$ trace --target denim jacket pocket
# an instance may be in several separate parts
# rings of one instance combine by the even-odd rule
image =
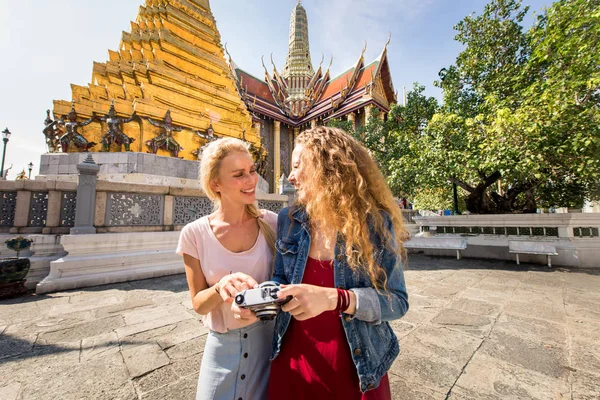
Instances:
[[[370,324],[365,326],[361,329],[359,334],[363,342],[367,341],[369,343],[368,347],[371,360],[383,360],[389,351],[392,342],[397,339],[393,332],[391,327],[388,322],[384,322],[377,325]]]
[[[384,343],[389,342],[392,338],[393,331],[389,323],[385,323],[378,325],[375,329],[377,335],[383,344]]]
[[[288,242],[280,239],[276,241],[276,250],[282,255],[296,255],[298,251],[299,246],[298,243],[292,242]]]
[[[278,257],[281,259],[283,266],[283,271],[287,278],[288,282],[291,282],[295,263],[299,248],[299,243],[289,242],[280,239],[276,241],[275,247],[278,253]]]

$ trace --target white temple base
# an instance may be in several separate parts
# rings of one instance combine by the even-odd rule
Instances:
[[[36,285],[36,293],[40,294],[59,291],[150,278],[182,273],[184,269],[182,258],[175,253],[180,231],[168,232],[113,233],[86,235],[66,235],[61,237],[61,244],[68,255],[50,263],[50,274]]]

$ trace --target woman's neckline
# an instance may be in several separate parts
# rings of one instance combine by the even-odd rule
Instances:
[[[257,236],[252,247],[250,249],[239,252],[235,252],[230,250],[225,247],[217,237],[211,226],[210,221],[210,214],[204,217],[210,234],[220,246],[224,250],[232,255],[243,255],[252,252],[257,246],[259,241],[262,234],[260,228]]]
[[[333,259],[324,260],[316,259],[310,256],[308,256],[308,259],[322,263],[332,263],[333,261]]]

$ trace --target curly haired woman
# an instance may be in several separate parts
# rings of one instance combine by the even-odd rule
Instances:
[[[297,203],[278,215],[274,280],[286,286],[278,293],[281,298],[293,296],[292,300],[283,306],[276,320],[269,385],[269,399],[391,399],[387,372],[399,352],[398,341],[388,321],[400,318],[408,311],[408,299],[401,262],[402,241],[406,236],[399,209],[377,165],[365,148],[341,129],[318,127],[299,134],[293,154],[290,180],[298,189]]]
[[[209,329],[201,365],[196,399],[261,399],[266,397],[269,372],[269,353],[273,331],[273,320],[266,323],[258,320],[251,311],[238,308],[233,302],[236,293],[269,279],[271,275],[275,236],[276,213],[264,210],[259,211],[254,204],[256,200],[255,191],[258,180],[258,175],[247,145],[239,139],[225,138],[211,142],[203,152],[201,164],[201,181],[204,192],[216,204],[214,213],[187,224],[181,232],[177,253],[183,256],[186,274],[193,306],[197,313],[204,315],[204,323]]]

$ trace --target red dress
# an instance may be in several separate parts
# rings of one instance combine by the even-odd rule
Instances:
[[[360,390],[358,375],[352,357],[340,316],[334,311],[327,311],[315,317],[301,322],[292,318],[284,337],[280,353],[271,363],[268,393],[269,399],[296,399],[300,400],[311,399],[378,400],[391,399],[390,388],[387,373],[382,379],[378,387],[363,394]],[[334,287],[334,278],[332,261],[321,261],[308,258],[302,283],[326,287]]]

